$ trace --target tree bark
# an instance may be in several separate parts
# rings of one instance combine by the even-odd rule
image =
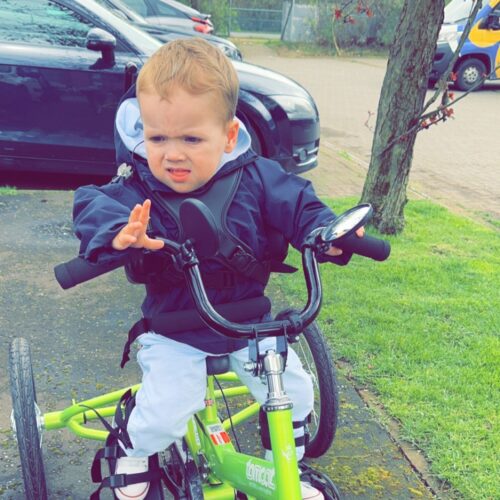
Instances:
[[[372,220],[373,225],[383,234],[394,234],[402,231],[404,227],[404,208],[407,202],[406,190],[408,182],[417,130],[406,134],[417,122],[423,108],[429,73],[433,60],[438,34],[443,20],[445,0],[405,0],[394,41],[391,46],[387,68],[380,96],[371,159],[362,194],[362,201],[373,205],[375,215]]]

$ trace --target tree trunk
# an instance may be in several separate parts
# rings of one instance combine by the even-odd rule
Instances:
[[[396,234],[404,229],[404,207],[407,202],[406,192],[417,130],[403,135],[416,124],[422,111],[427,87],[428,76],[432,63],[439,31],[443,20],[445,0],[405,0],[395,37],[390,50],[389,59],[380,97],[370,163],[362,194],[362,201],[373,204],[375,214],[371,222],[383,234]],[[401,140],[394,140],[401,136]]]

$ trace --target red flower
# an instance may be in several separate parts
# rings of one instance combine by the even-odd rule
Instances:
[[[420,127],[427,128],[429,127],[429,122],[428,124],[427,120],[423,120],[420,125],[422,126]]]
[[[367,17],[373,17],[374,13],[373,13],[372,9],[368,8],[366,8],[366,13]]]
[[[334,12],[334,16],[336,20],[340,19],[342,16],[342,10],[340,9],[335,9]]]
[[[454,82],[457,80],[457,74],[455,72],[451,72],[450,75],[451,80]]]
[[[454,98],[454,93],[452,92],[448,92],[448,96],[450,100],[453,100]]]

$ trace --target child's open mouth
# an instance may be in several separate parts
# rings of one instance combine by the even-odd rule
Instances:
[[[179,168],[167,168],[167,171],[172,179],[176,181],[181,181],[186,180],[189,175],[191,170]]]

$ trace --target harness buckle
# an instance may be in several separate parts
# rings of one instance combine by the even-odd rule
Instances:
[[[112,488],[121,488],[125,486],[127,486],[127,474],[117,474],[115,475],[111,475],[109,478],[109,486]]]

